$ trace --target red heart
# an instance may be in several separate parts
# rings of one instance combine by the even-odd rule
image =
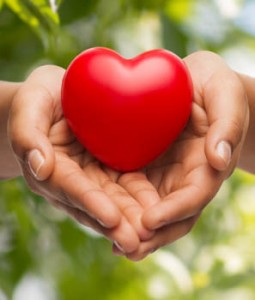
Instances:
[[[63,111],[69,125],[78,139],[98,160],[115,169],[123,171],[131,171],[143,167],[161,154],[178,136],[184,128],[190,115],[192,98],[192,85],[190,77],[182,60],[174,54],[165,50],[152,50],[132,59],[124,59],[117,53],[107,48],[92,48],[82,53],[73,60],[67,70],[63,81],[62,92],[62,101]]]

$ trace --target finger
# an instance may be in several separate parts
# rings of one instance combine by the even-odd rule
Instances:
[[[154,230],[150,230],[145,227],[142,222],[143,210],[135,204],[127,204],[124,197],[122,199],[118,199],[119,203],[120,203],[120,207],[123,214],[136,231],[141,241],[143,241],[151,239],[155,233]],[[129,201],[130,203],[130,199],[125,198]],[[124,200],[123,202],[121,201]]]
[[[143,208],[147,208],[159,202],[160,198],[155,188],[143,172],[134,172],[132,173],[126,173],[121,176],[118,181],[119,184],[137,201],[138,201]]]
[[[58,190],[64,199],[67,198],[67,202],[73,203],[73,205],[82,210],[107,228],[111,228],[119,225],[121,217],[121,213],[119,209],[106,193],[96,184],[87,177],[86,172],[84,172],[76,162],[70,159],[63,154],[58,153],[56,156],[56,162],[54,170],[49,182],[50,189],[54,191]]]
[[[129,173],[121,175],[113,172],[107,168],[102,169],[98,167],[96,173],[93,164],[90,164],[86,169],[86,174],[92,179],[96,176],[100,181],[100,185],[102,189],[108,196],[116,205],[120,210],[122,214],[126,217],[129,222],[135,229],[139,236],[141,240],[146,240],[152,237],[154,233],[143,226],[141,219],[144,209],[138,201],[130,194],[125,185],[121,185],[123,176],[127,177]],[[132,175],[134,182],[137,177]],[[139,181],[138,184],[139,187]]]
[[[118,248],[121,253],[125,255],[131,253],[135,251],[139,248],[140,242],[139,237],[134,229],[129,223],[125,217],[124,216],[121,220],[120,225],[112,229],[107,229],[103,228],[103,234],[113,241],[114,245]]]
[[[84,212],[74,207],[59,201],[59,199],[52,197],[48,197],[46,198],[45,198],[51,205],[58,209],[63,211],[67,214],[73,219],[81,224],[94,230],[98,233],[102,234],[102,231],[103,227],[97,222]]]
[[[112,182],[108,180],[104,183],[103,188],[105,192],[118,207],[122,213],[133,227],[136,231],[141,240],[145,240],[149,239],[153,236],[154,232],[145,228],[141,221],[144,210],[140,205],[127,191],[117,184]]]
[[[98,233],[102,234],[113,242],[116,247],[122,256],[123,255],[136,251],[138,248],[140,243],[137,234],[123,217],[119,226],[113,229],[107,229],[88,215],[82,211],[76,208],[67,205],[60,202],[56,199],[50,198],[49,202],[57,208],[63,210],[75,220],[81,224],[94,230]]]
[[[241,143],[247,129],[248,123],[248,108],[246,96],[243,88],[237,76],[227,69],[225,72],[214,74],[204,89],[204,95],[205,109],[208,116],[209,126],[209,130],[206,136],[205,152],[208,160],[212,167],[220,171],[225,170],[229,165],[235,151]]]
[[[9,128],[9,132],[12,148],[23,168],[29,170],[37,180],[45,180],[52,173],[54,164],[54,153],[50,142],[48,138],[49,129],[53,121],[55,111],[54,110],[54,97],[60,97],[61,82],[64,70],[57,67],[42,67],[31,74],[27,80],[19,90],[15,97],[10,111]]]
[[[157,204],[145,211],[142,221],[145,227],[154,230],[168,224],[183,220],[198,214],[211,200],[217,192],[224,178],[224,174],[215,170],[208,165],[206,165],[191,171],[186,180],[186,184],[182,188],[172,192],[164,198],[163,198],[161,202]]]
[[[150,254],[154,252],[158,249],[162,247],[170,244],[181,238],[190,232],[197,220],[200,214],[182,221],[177,222],[173,224],[158,229],[155,235],[151,240],[141,243],[137,251],[126,255],[127,258],[134,261],[138,261],[143,259]],[[115,253],[118,254],[118,252]]]

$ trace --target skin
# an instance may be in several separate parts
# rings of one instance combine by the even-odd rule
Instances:
[[[11,147],[9,143],[8,130],[7,131],[8,118],[11,105],[15,94],[21,85],[22,84],[16,83],[12,83],[0,81],[0,121],[0,137],[1,141],[0,150],[0,164],[1,168],[0,175],[0,179],[6,179],[18,176],[21,174],[21,170],[20,170],[13,153]]]
[[[0,148],[1,158],[1,178],[15,177],[22,174],[30,187],[34,192],[41,195],[52,204],[64,210],[79,222],[100,232],[113,242],[113,252],[117,255],[124,255],[132,260],[141,260],[153,251],[182,237],[192,229],[203,209],[214,197],[224,180],[230,176],[237,164],[240,154],[254,153],[253,145],[248,140],[253,137],[252,127],[249,123],[249,117],[253,118],[252,101],[255,101],[252,79],[234,73],[219,56],[209,52],[197,52],[184,59],[192,77],[194,88],[194,98],[191,118],[186,128],[180,137],[161,157],[141,171],[123,174],[107,168],[94,159],[77,141],[68,127],[63,117],[60,102],[60,89],[64,70],[55,66],[46,66],[36,69],[23,84],[13,84],[9,91],[1,93],[1,113],[3,117],[0,130],[4,141]],[[31,172],[28,162],[34,149],[39,150],[44,160],[36,175]],[[222,141],[228,145],[227,155],[219,155],[217,146]],[[3,163],[8,154],[10,165]],[[240,166],[246,166],[241,156]],[[249,158],[245,157],[246,165]]]
[[[230,69],[219,56],[209,52],[199,52],[189,56],[184,60],[191,74],[194,88],[194,96],[192,112],[189,123],[181,136],[165,154],[146,169],[146,176],[156,189],[161,200],[145,210],[142,221],[146,228],[157,231],[150,240],[141,242],[139,249],[134,253],[127,256],[131,259],[141,259],[156,249],[173,242],[186,234],[191,230],[205,206],[213,199],[223,182],[230,176],[237,164],[243,144],[247,142],[246,134],[249,122],[249,107],[246,92],[240,80],[239,76]],[[217,146],[222,140],[231,146],[231,159],[226,161],[217,154]]]
[[[245,89],[249,104],[250,120],[247,133],[245,139],[244,145],[243,145],[238,166],[239,167],[250,173],[255,174],[255,163],[254,159],[255,145],[255,121],[254,123],[255,117],[255,78],[247,76],[248,75],[242,74],[238,74],[239,77]]]
[[[61,83],[65,70],[55,66],[45,66],[35,70],[22,85],[15,95],[10,111],[8,136],[18,162],[22,170],[23,175],[31,190],[47,199],[50,203],[65,211],[82,224],[93,228],[115,242],[127,253],[133,252],[138,247],[140,239],[145,240],[152,236],[153,232],[146,229],[141,222],[142,209],[139,202],[118,183],[121,174],[108,169],[95,160],[78,142],[68,127],[62,113],[60,98]],[[31,171],[28,164],[29,153],[34,149],[39,150],[45,160],[36,177]],[[144,191],[144,197],[151,199],[151,204],[158,200],[158,195]],[[130,191],[136,193],[137,186]],[[150,186],[149,182],[145,183]]]

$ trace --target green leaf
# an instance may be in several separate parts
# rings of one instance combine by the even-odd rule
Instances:
[[[42,0],[6,0],[5,2],[8,7],[24,22],[30,26],[32,30],[34,30],[40,37],[44,44],[47,49],[53,46],[52,43],[58,29],[59,23],[59,17],[57,11],[58,6],[60,3],[60,1],[50,0],[52,1]]]

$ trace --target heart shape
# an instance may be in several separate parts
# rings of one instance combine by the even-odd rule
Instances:
[[[64,115],[69,125],[79,141],[99,160],[112,168],[122,171],[132,171],[143,167],[156,158],[167,149],[183,130],[188,120],[191,110],[192,97],[193,93],[191,79],[184,63],[179,57],[168,51],[159,49],[146,52],[132,59],[125,59],[115,52],[106,48],[93,48],[83,52],[72,61],[65,74],[62,87],[62,105]]]

